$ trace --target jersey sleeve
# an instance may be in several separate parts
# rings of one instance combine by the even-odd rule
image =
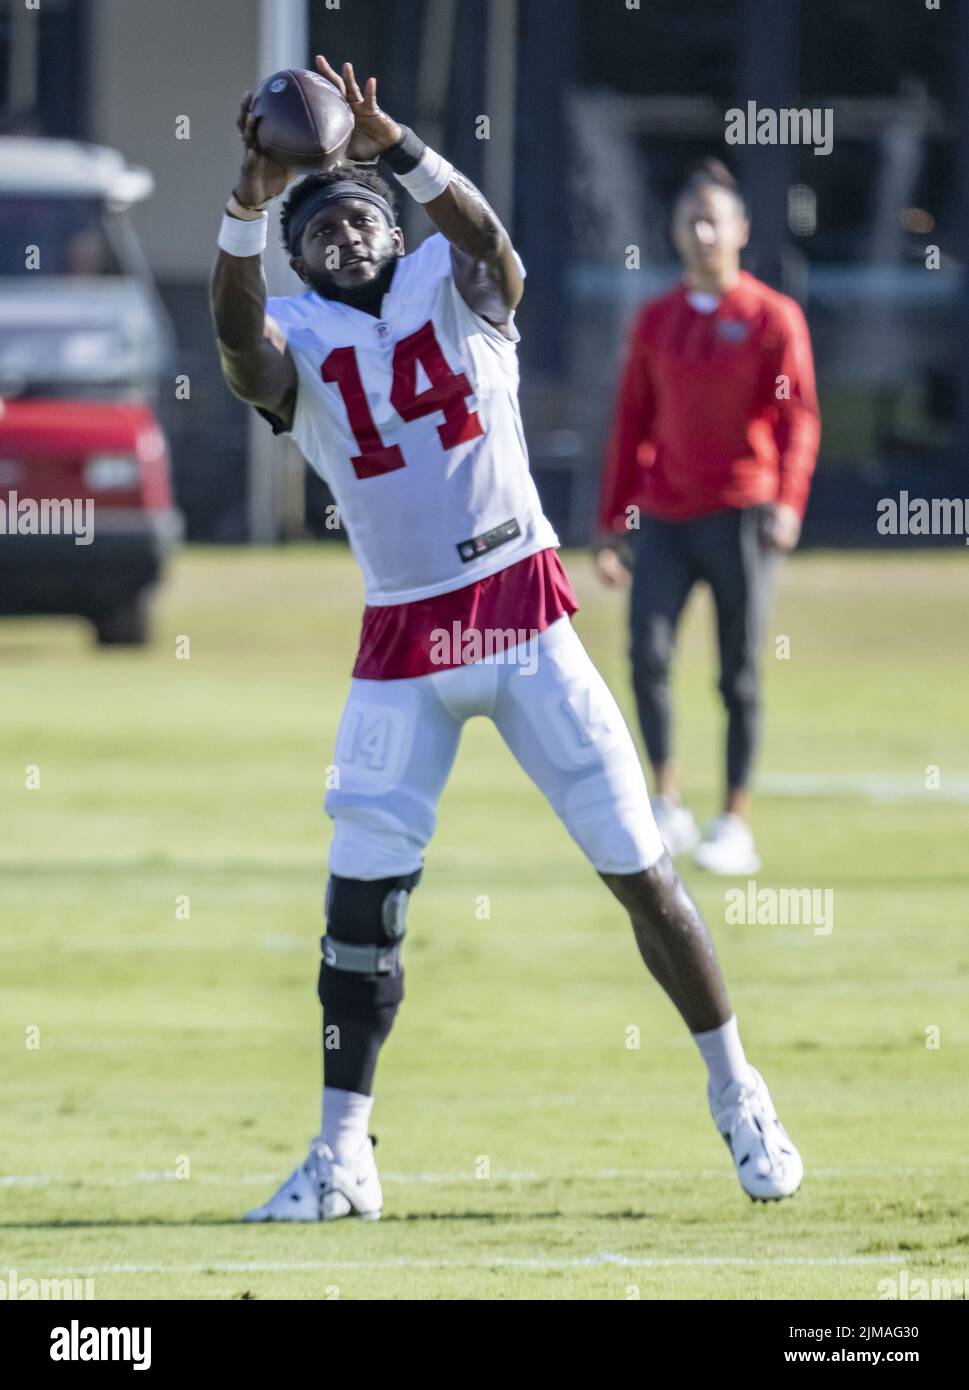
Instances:
[[[787,390],[779,395],[775,389],[777,417],[775,435],[779,457],[779,480],[778,501],[791,506],[803,519],[820,442],[820,414],[817,397],[812,350],[808,328],[801,308],[792,301],[787,305],[773,367],[775,388],[777,383],[786,382]]]
[[[451,272],[450,251],[450,243],[441,232],[432,232],[406,259],[415,283],[425,285],[449,276]]]
[[[627,530],[626,508],[636,503],[642,483],[643,455],[649,451],[655,414],[655,399],[648,352],[647,309],[643,309],[636,320],[630,336],[625,363],[616,395],[601,484],[598,529],[604,534],[618,534]]]
[[[469,316],[477,328],[490,338],[506,346],[515,345],[521,340],[515,322],[515,311],[511,310],[504,322],[510,333],[503,333],[493,321],[481,315],[468,304],[454,280],[451,244],[442,233],[436,232],[427,238],[413,255],[416,263],[419,257],[425,258],[414,268],[425,284],[438,280],[445,281],[460,313]],[[514,251],[516,263],[523,278],[527,273],[520,256]],[[478,272],[482,279],[488,275],[485,267],[481,265]]]
[[[312,428],[304,405],[310,394],[304,387],[305,376],[315,377],[317,369],[312,353],[308,355],[300,340],[305,310],[299,298],[281,296],[267,298],[265,313],[274,320],[284,334],[297,371],[297,387],[292,426],[288,430],[280,417],[258,405],[253,408],[271,425],[273,434],[293,439],[305,457],[309,456],[311,445],[306,432]]]

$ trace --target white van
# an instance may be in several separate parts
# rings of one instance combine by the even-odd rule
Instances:
[[[127,215],[127,208],[152,194],[154,180],[148,170],[131,166],[114,150],[80,142],[39,138],[0,137],[0,396],[63,396],[153,400],[173,342],[171,325],[157,295],[146,262]]]

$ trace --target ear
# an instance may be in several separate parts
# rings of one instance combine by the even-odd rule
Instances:
[[[739,248],[742,249],[748,245],[750,233],[750,222],[745,218],[742,223],[741,238],[739,242]]]
[[[404,234],[400,227],[393,227],[391,232],[396,250],[396,254],[399,258],[405,254]]]
[[[291,257],[289,261],[289,265],[294,272],[303,283],[308,283],[305,264],[301,257]]]

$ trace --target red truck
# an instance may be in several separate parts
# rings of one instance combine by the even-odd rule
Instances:
[[[181,519],[172,502],[167,443],[153,410],[145,404],[31,398],[0,401],[0,615],[75,614],[91,620],[100,644],[143,644],[148,640],[151,596],[169,553],[181,537]]]

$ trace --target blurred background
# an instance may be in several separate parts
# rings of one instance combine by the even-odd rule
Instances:
[[[381,101],[478,181],[507,223],[529,271],[521,313],[524,419],[544,505],[568,545],[585,543],[591,530],[605,428],[631,314],[677,276],[667,229],[670,196],[694,160],[719,153],[743,182],[754,220],[745,266],[804,305],[814,340],[823,418],[822,457],[803,536],[806,546],[873,544],[876,499],[906,486],[915,495],[969,495],[969,310],[962,272],[969,240],[969,47],[965,9],[951,0],[938,8],[862,0],[534,0],[138,0],[45,0],[39,10],[0,0],[0,326],[0,393],[8,404],[35,400],[146,404],[167,438],[174,501],[157,494],[147,573],[176,537],[220,543],[338,537],[326,525],[326,487],[222,385],[208,318],[207,287],[219,217],[240,161],[234,118],[242,92],[276,67],[307,64],[316,50],[379,76]],[[827,156],[802,146],[725,146],[724,111],[752,100],[760,106],[831,108],[835,143]],[[99,439],[104,416],[64,414],[59,438],[87,439],[86,481],[106,517],[112,500],[133,510],[123,461],[151,428],[147,415],[111,416],[128,443]],[[27,483],[15,460],[30,457],[37,418],[7,411],[0,484]],[[272,292],[300,290],[278,247],[267,259]],[[126,629],[123,601],[99,597],[106,632]],[[420,209],[404,209],[411,246],[429,231]],[[44,263],[25,267],[24,246],[36,243]],[[628,247],[639,248],[639,268],[627,269]]]

